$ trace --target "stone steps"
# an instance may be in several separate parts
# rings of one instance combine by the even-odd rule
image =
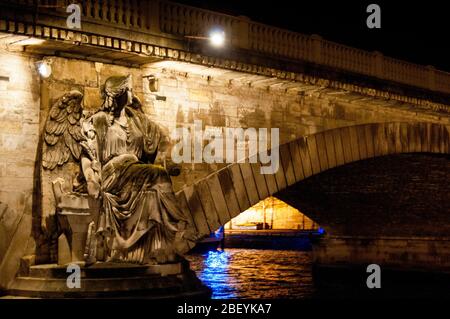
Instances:
[[[146,298],[154,299],[169,298],[206,298],[210,297],[210,292],[197,278],[194,272],[190,270],[187,263],[178,263],[161,265],[108,264],[97,264],[90,267],[80,267],[80,288],[69,288],[67,284],[67,278],[71,273],[66,272],[66,267],[53,264],[32,266],[28,269],[27,274],[22,274],[16,277],[6,293],[7,298],[27,297],[32,298]]]
[[[153,275],[157,277],[170,275],[174,275],[182,273],[184,269],[188,270],[189,266],[182,263],[178,263],[158,265],[141,265],[133,264],[101,263],[86,267],[81,267],[81,278],[123,278],[141,276],[149,276]],[[67,271],[67,266],[52,264],[50,265],[37,265],[29,267],[28,273],[21,275],[25,277],[50,278],[66,278],[71,273]]]

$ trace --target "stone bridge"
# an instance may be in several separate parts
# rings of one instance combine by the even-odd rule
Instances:
[[[302,137],[280,146],[280,168],[276,174],[260,174],[260,163],[238,163],[232,164],[180,190],[176,195],[183,208],[190,212],[199,233],[207,235],[258,202],[272,195],[281,199],[300,210],[321,224],[327,233],[327,237],[313,247],[315,266],[357,265],[375,263],[394,268],[443,270],[448,269],[450,225],[448,219],[450,190],[447,182],[449,177],[450,125],[398,122],[365,124],[338,128]]]
[[[39,249],[51,257],[51,249],[37,239],[49,236],[41,229],[42,217],[55,213],[50,181],[61,175],[70,182],[79,165],[70,162],[68,170],[57,169],[53,175],[35,167],[39,158],[40,134],[50,106],[66,91],[76,89],[84,93],[85,110],[95,110],[101,104],[100,85],[109,75],[132,74],[135,94],[141,99],[145,113],[169,132],[178,127],[191,125],[194,120],[202,120],[203,126],[228,127],[280,128],[281,166],[276,175],[260,175],[257,164],[184,164],[181,175],[172,180],[183,208],[189,210],[200,233],[206,235],[254,204],[272,194],[300,209],[324,226],[329,235],[315,250],[316,263],[335,264],[351,260],[363,262],[384,261],[393,265],[448,267],[448,242],[446,238],[448,219],[448,166],[450,111],[450,74],[430,66],[418,65],[388,57],[379,52],[369,52],[331,42],[316,35],[305,35],[257,23],[244,17],[236,17],[164,1],[117,0],[113,1],[86,0],[81,2],[81,29],[68,29],[66,6],[73,1],[59,0],[0,0],[0,275],[0,285],[6,286],[17,270],[20,258]],[[392,177],[404,170],[408,180],[392,178],[389,190],[394,195],[389,209],[370,210],[376,200],[387,200],[373,182]],[[223,48],[212,47],[206,40],[196,39],[207,36],[213,26],[225,30],[226,42]],[[51,62],[52,74],[48,79],[39,78],[35,64],[46,59]],[[395,198],[413,203],[403,217],[393,214]],[[384,223],[376,221],[366,228],[363,222],[372,216],[383,216]],[[425,199],[437,214],[424,219]],[[362,200],[355,185],[375,196]],[[416,233],[404,233],[399,225],[406,225]],[[350,178],[353,172],[361,172],[361,179]],[[431,190],[421,195],[419,184]],[[410,190],[399,195],[398,187]],[[42,186],[35,181],[42,175]],[[341,198],[332,194],[351,194]],[[35,196],[41,196],[38,206]],[[423,173],[431,166],[430,174]]]
[[[303,137],[280,146],[280,167],[276,174],[260,174],[261,163],[237,163],[229,165],[186,187],[176,193],[178,199],[184,209],[190,212],[199,233],[205,235],[216,230],[233,218],[260,201],[272,195],[282,194],[287,189],[311,176],[319,174],[328,170],[358,161],[395,154],[414,153],[450,154],[450,126],[446,125],[427,123],[379,123],[358,125],[329,130]],[[328,229],[332,235],[334,229]]]

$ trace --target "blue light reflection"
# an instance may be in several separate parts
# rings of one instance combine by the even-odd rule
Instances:
[[[212,299],[221,299],[236,298],[235,292],[229,283],[230,279],[229,272],[228,273],[230,254],[225,251],[210,251],[204,255],[204,266],[203,270],[200,274],[200,278],[212,291]]]

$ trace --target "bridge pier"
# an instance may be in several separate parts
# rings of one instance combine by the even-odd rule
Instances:
[[[424,271],[448,273],[450,269],[450,238],[424,237],[383,237],[341,236],[333,236],[327,235],[313,244],[313,263],[316,268],[343,268],[366,267],[370,264],[378,264],[382,269],[416,271]]]

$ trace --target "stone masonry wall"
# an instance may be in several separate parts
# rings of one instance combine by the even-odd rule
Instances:
[[[3,46],[0,50],[0,275],[6,270],[5,259],[14,258],[23,253],[29,237],[30,226],[33,183],[33,173],[36,155],[39,130],[40,85],[39,78],[35,70],[35,59],[16,53],[8,52]],[[17,249],[8,250],[16,232],[23,225],[25,225],[26,236],[17,237],[22,246]],[[0,286],[2,281],[0,276]]]
[[[375,237],[388,236],[411,237],[446,237],[450,230],[449,216],[450,206],[449,196],[450,192],[450,185],[448,181],[450,177],[450,155],[418,153],[414,154],[397,154],[358,161],[333,168],[313,176],[282,191],[278,194],[279,198],[298,209],[321,225],[328,234],[339,236],[370,236]]]
[[[252,87],[245,81],[241,81],[237,75],[230,76],[229,73],[214,69],[199,70],[188,65],[156,63],[143,66],[143,76],[153,74],[159,81],[159,92],[152,93],[148,88],[148,81],[144,81],[145,110],[150,117],[164,126],[170,131],[179,126],[192,124],[194,120],[202,120],[204,126],[275,128],[280,128],[280,144],[285,143],[302,136],[330,129],[367,123],[399,121],[426,121],[450,123],[450,118],[444,118],[434,115],[416,112],[412,107],[397,108],[380,106],[379,102],[369,99],[357,99],[351,95],[328,95],[321,92],[286,90],[277,85],[270,87],[266,86]],[[190,164],[184,166],[182,174],[174,179],[174,186],[176,190],[201,178],[215,171],[224,165],[218,164]]]
[[[202,120],[205,126],[271,128],[280,128],[280,143],[293,140],[301,136],[333,128],[365,123],[393,121],[428,121],[449,123],[449,119],[430,114],[420,113],[408,108],[385,107],[370,99],[356,100],[351,96],[328,95],[315,91],[299,92],[295,90],[286,90],[276,86],[252,87],[239,79],[238,73],[230,75],[225,71],[211,68],[200,71],[187,65],[178,65],[178,69],[157,64],[148,64],[139,69],[64,58],[53,57],[52,74],[49,79],[40,81],[34,65],[37,59],[1,49],[0,55],[0,264],[1,275],[13,273],[25,251],[33,252],[33,241],[27,242],[31,226],[34,168],[39,137],[39,129],[43,127],[50,106],[64,93],[75,88],[84,93],[85,110],[97,109],[101,102],[99,88],[108,76],[132,74],[135,93],[141,98],[146,114],[169,132],[178,126],[191,124],[195,120]],[[73,163],[49,173],[42,172],[42,205],[44,215],[51,215],[54,211],[51,183],[56,177],[66,177],[68,189],[78,165]],[[201,178],[220,168],[223,164],[184,164],[181,175],[173,179],[175,191]],[[150,92],[147,80],[142,77],[150,74],[155,75],[159,82],[159,91]],[[5,260],[10,262],[7,266]]]

